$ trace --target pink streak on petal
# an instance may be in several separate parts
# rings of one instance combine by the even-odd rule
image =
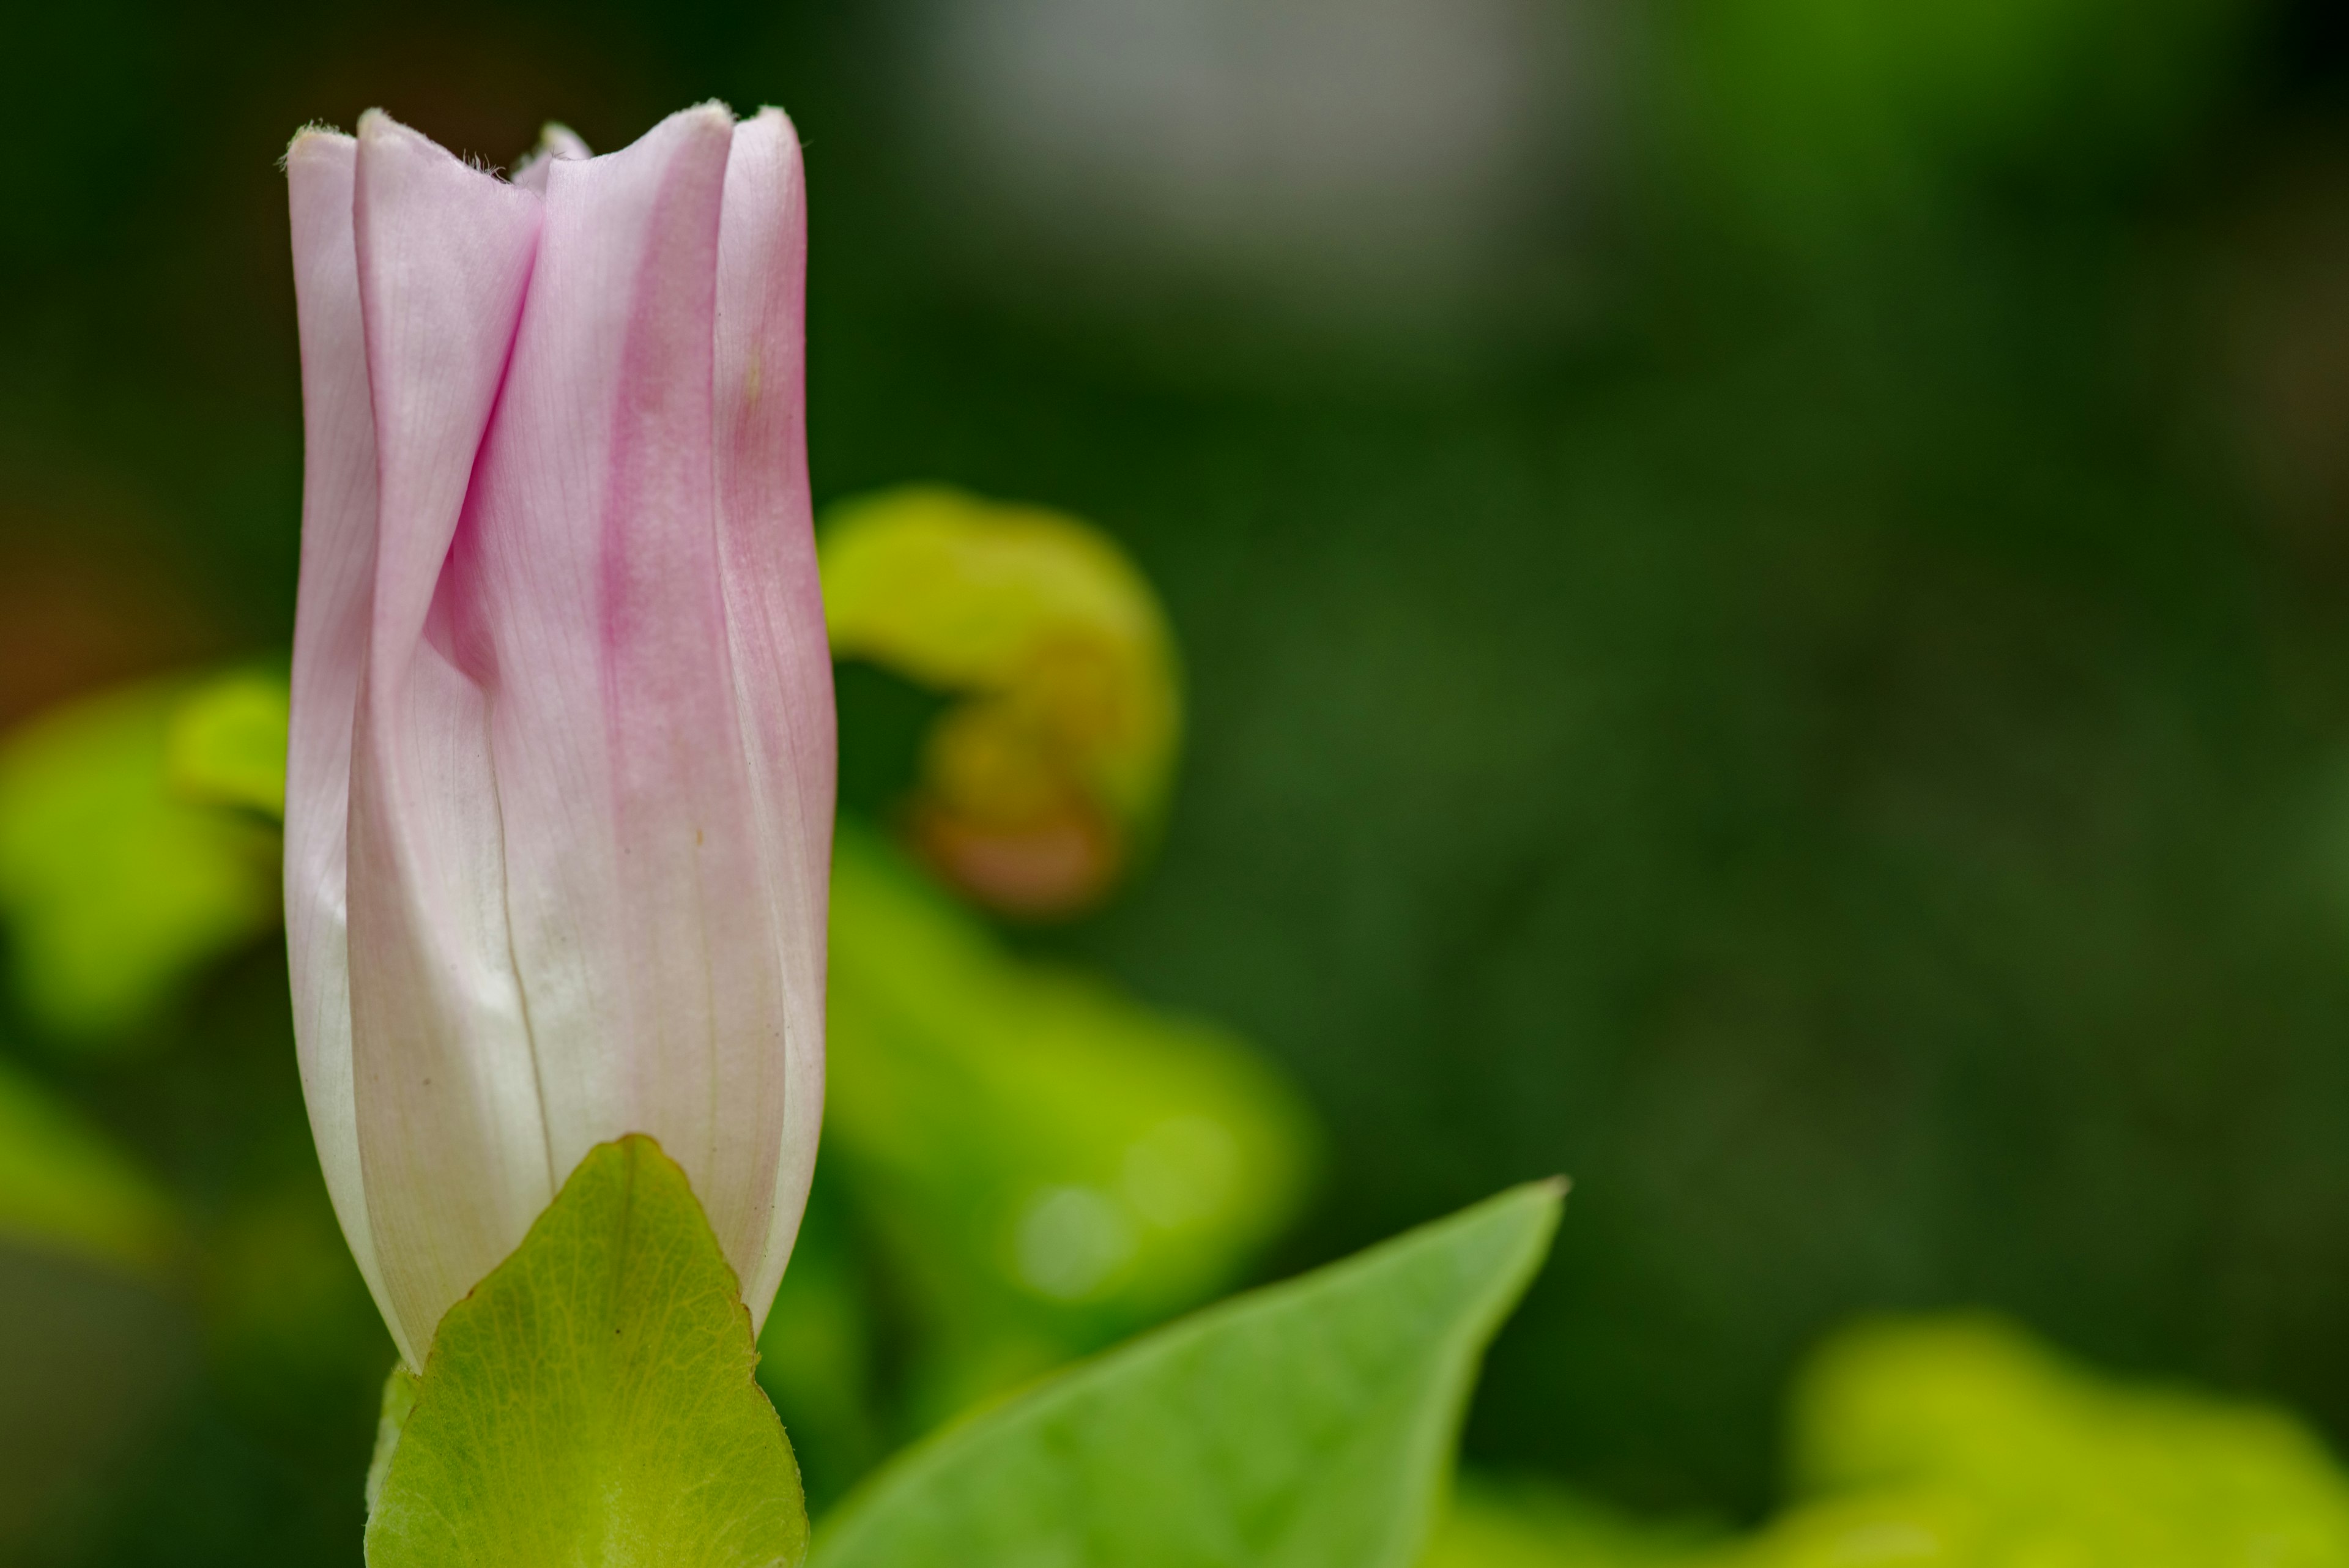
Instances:
[[[289,149],[286,162],[302,360],[305,448],[302,554],[294,649],[285,821],[285,897],[298,1060],[320,1162],[339,1221],[371,1293],[389,1316],[362,1184],[353,1075],[346,893],[347,808],[354,716],[364,659],[376,547],[377,459],[353,226],[357,143],[347,136],[305,131]]]
[[[512,1250],[553,1194],[533,1044],[507,946],[503,860],[484,691],[460,648],[462,588],[450,554],[528,287],[543,210],[538,198],[479,171],[378,113],[361,121],[356,173],[355,231],[380,489],[372,615],[357,711],[348,846],[353,1036],[360,1158],[392,1330],[409,1366],[418,1367],[441,1314]]]
[[[836,768],[833,693],[814,546],[805,451],[803,306],[806,255],[805,186],[799,142],[789,119],[771,108],[734,129],[719,241],[715,336],[717,471],[719,535],[728,630],[776,953],[785,984],[786,1086],[781,1146],[768,1233],[756,1265],[741,1281],[757,1325],[762,1324],[792,1247],[815,1156],[822,1113],[827,900]]]
[[[589,161],[556,161],[548,171],[545,226],[524,318],[453,566],[470,605],[452,620],[481,640],[509,875],[511,938],[541,1059],[553,1167],[564,1172],[595,1143],[629,1131],[651,1132],[685,1168],[730,1259],[747,1280],[764,1268],[789,1089],[785,986],[765,850],[736,701],[712,462],[715,290],[732,118],[715,105],[672,117],[626,151]]]

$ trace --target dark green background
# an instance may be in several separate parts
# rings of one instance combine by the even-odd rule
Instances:
[[[1854,1312],[1985,1303],[2108,1365],[2284,1399],[2349,1439],[2349,37],[2328,4],[2212,5],[2220,42],[2179,45],[2135,96],[2080,90],[2146,31],[2134,9],[2069,0],[2087,42],[2043,102],[1992,81],[1985,114],[1754,138],[1754,124],[1804,101],[1800,61],[1691,113],[1661,84],[1702,45],[1703,3],[1641,8],[1608,151],[1553,235],[1550,276],[1464,337],[1401,350],[1197,297],[1122,310],[1024,286],[925,193],[903,114],[909,5],[13,5],[0,37],[0,718],[126,673],[287,640],[299,504],[299,400],[279,152],[293,127],[381,105],[453,147],[506,161],[554,116],[608,148],[697,98],[787,104],[806,137],[812,195],[811,428],[818,500],[915,478],[1067,507],[1125,540],[1168,599],[1188,660],[1194,738],[1162,860],[1111,910],[1022,940],[1102,963],[1152,1000],[1228,1021],[1293,1068],[1333,1129],[1334,1159],[1313,1218],[1267,1271],[1317,1262],[1529,1176],[1566,1170],[1578,1183],[1556,1260],[1495,1353],[1469,1437],[1480,1461],[1553,1471],[1639,1505],[1753,1513],[1772,1495],[1776,1402],[1802,1349]],[[71,1560],[353,1562],[378,1331],[328,1282],[313,1358],[246,1365],[233,1336],[173,1350],[211,1368],[161,1421]],[[27,1055],[87,1096],[205,1212],[311,1182],[276,953],[258,951],[127,1064]],[[899,720],[884,691],[843,689],[850,788],[880,794]],[[1905,136],[1897,176],[1829,155],[1840,134],[1872,151]]]

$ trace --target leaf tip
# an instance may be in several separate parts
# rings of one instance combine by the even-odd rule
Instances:
[[[1565,1203],[1572,1189],[1572,1179],[1563,1175],[1555,1175],[1524,1183],[1505,1191],[1489,1201],[1495,1206],[1523,1206],[1538,1210],[1545,1217],[1545,1229],[1554,1228],[1561,1216]]]

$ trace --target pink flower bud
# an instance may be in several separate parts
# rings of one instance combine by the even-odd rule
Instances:
[[[808,504],[802,376],[803,177],[794,130],[776,109],[740,123],[712,104],[671,116],[627,150],[598,159],[562,131],[509,183],[374,111],[353,137],[305,130],[288,151],[307,448],[286,816],[286,905],[302,1078],[322,1163],[345,1231],[409,1365],[419,1368],[441,1314],[510,1252],[591,1146],[632,1131],[651,1134],[685,1169],[760,1321],[794,1240],[815,1152],[822,1098],[826,895],[835,767],[833,696]]]

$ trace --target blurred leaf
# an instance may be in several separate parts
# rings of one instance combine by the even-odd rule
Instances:
[[[1222,1568],[1237,1562],[1274,1568],[1404,1568],[1424,1547],[1481,1352],[1538,1268],[1557,1222],[1562,1189],[1551,1182],[1523,1187],[1299,1280],[1244,1296],[1141,1340],[934,1438],[887,1469],[825,1530],[816,1556],[821,1568],[980,1568],[1016,1563],[1109,1563],[1123,1568]]]
[[[1107,890],[1156,831],[1178,749],[1182,720],[1176,656],[1164,613],[1151,587],[1111,538],[1081,521],[1040,508],[993,504],[943,487],[906,487],[839,504],[827,513],[819,543],[829,633],[837,658],[867,660],[964,700],[932,723],[907,826],[926,857],[961,888],[1005,911],[1055,915],[1086,906]]]
[[[1602,1503],[1549,1483],[1505,1483],[1463,1475],[1421,1568],[1661,1568],[1667,1564],[1689,1564],[1711,1554],[1715,1532],[1699,1523],[1638,1521]]]
[[[287,677],[281,671],[241,670],[216,677],[188,692],[172,715],[167,746],[167,773],[171,788],[182,798],[201,805],[246,808],[281,821],[284,815],[287,756],[289,698]]]
[[[632,1136],[590,1151],[517,1251],[450,1310],[440,1324],[409,1413],[393,1438],[366,1539],[371,1568],[503,1568],[593,1563],[615,1568],[772,1568],[803,1560],[808,1534],[797,1471],[780,1422],[752,1378],[756,1354],[738,1286],[684,1175],[647,1137]],[[388,1418],[403,1396],[387,1395]]]
[[[5,1063],[0,1063],[0,1240],[74,1256],[150,1281],[167,1273],[178,1230],[171,1204],[160,1189],[113,1143],[61,1101]]]
[[[240,1193],[222,1205],[202,1238],[207,1340],[212,1362],[241,1418],[273,1427],[295,1425],[332,1389],[349,1390],[357,1369],[369,1377],[393,1350],[388,1332],[351,1255],[314,1161],[307,1168]]]
[[[82,1562],[59,1547],[103,1526],[109,1492],[160,1418],[180,1400],[197,1365],[193,1328],[183,1303],[126,1273],[111,1261],[97,1265],[41,1242],[20,1246],[14,1233],[0,1233],[0,1563]],[[0,1140],[13,1138],[15,1128],[0,1128]],[[15,1150],[0,1141],[0,1161]]]
[[[2284,1412],[2177,1391],[2116,1385],[2074,1366],[2009,1325],[1985,1316],[1866,1324],[1829,1342],[1799,1384],[1794,1405],[1794,1469],[1803,1489],[1830,1495],[1788,1514],[1738,1560],[1759,1565],[1898,1563],[2125,1564],[2131,1568],[2240,1563],[2288,1568],[2349,1563],[2349,1480],[2313,1434]]]
[[[1292,1090],[1253,1052],[1221,1031],[1145,1009],[1100,980],[1019,960],[866,829],[843,820],[834,849],[826,1137],[855,1203],[883,1231],[946,1345],[938,1356],[955,1366],[927,1401],[938,1416],[1204,1299],[1226,1285],[1251,1252],[1287,1225],[1299,1205],[1315,1146],[1310,1117]]]
[[[1993,1539],[1979,1500],[1936,1489],[1905,1489],[1824,1501],[1789,1512],[1745,1545],[1723,1555],[1719,1568],[1961,1568],[1968,1563],[2003,1566],[2019,1559],[2006,1554],[2014,1543]],[[2226,1559],[2107,1556],[2097,1551],[2080,1556],[2078,1542],[2057,1544],[2052,1560],[2022,1555],[2023,1564],[2042,1561],[2086,1568],[2150,1568],[2164,1562],[2219,1563]],[[2274,1560],[2297,1564],[2299,1559]]]
[[[154,1015],[191,972],[258,936],[277,915],[277,845],[274,831],[175,797],[167,782],[170,736],[186,683],[166,680],[118,691],[51,711],[0,741],[0,911],[14,937],[16,983],[32,1015],[64,1035],[95,1040],[128,1032]]]
[[[877,1372],[873,1304],[868,1299],[828,1180],[829,1168],[821,1164],[787,1271],[760,1336],[757,1377],[777,1407],[801,1465],[810,1511],[819,1516],[884,1457],[886,1444],[875,1404]]]

